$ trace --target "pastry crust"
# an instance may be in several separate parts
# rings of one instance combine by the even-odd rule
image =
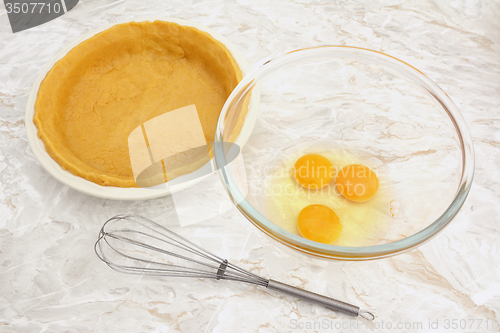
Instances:
[[[164,21],[121,23],[88,39],[76,46],[49,71],[40,86],[35,104],[34,124],[38,127],[38,137],[42,140],[49,155],[63,168],[78,176],[103,186],[136,187],[131,165],[127,140],[130,133],[145,122],[168,111],[195,104],[207,144],[213,141],[218,117],[227,98],[242,78],[242,73],[227,48],[208,34],[195,28]],[[207,156],[202,160],[189,161],[176,172],[177,176],[192,172],[209,160]]]

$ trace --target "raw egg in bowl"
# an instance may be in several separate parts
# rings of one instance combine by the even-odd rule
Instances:
[[[409,64],[383,53],[361,48],[342,46],[325,46],[298,50],[274,58],[252,72],[241,81],[224,105],[217,125],[215,141],[215,159],[224,185],[239,210],[257,227],[272,238],[297,250],[321,257],[352,260],[370,259],[390,256],[420,245],[441,231],[456,215],[466,198],[472,182],[474,167],[472,140],[464,120],[454,103],[433,81]],[[221,144],[236,135],[245,136],[246,144],[239,154],[245,168],[236,170],[226,163],[228,153]],[[254,126],[240,132],[234,124],[245,115],[241,112],[251,95],[260,95],[258,115]]]

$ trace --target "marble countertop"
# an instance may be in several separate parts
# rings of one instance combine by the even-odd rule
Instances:
[[[436,0],[334,1],[319,0],[311,1],[138,1],[84,0],[62,17],[37,27],[14,34],[10,29],[5,6],[0,8],[0,332],[428,332],[500,332],[500,19],[499,1]],[[475,146],[476,168],[474,184],[466,202],[452,223],[434,239],[415,250],[390,258],[364,262],[341,262],[312,258],[280,245],[257,230],[234,208],[227,204],[211,205],[214,193],[221,194],[216,178],[207,180],[198,192],[190,194],[206,206],[207,218],[194,226],[205,230],[204,244],[236,263],[262,275],[340,299],[373,311],[377,317],[372,327],[323,308],[250,285],[199,279],[165,279],[122,275],[107,268],[95,255],[93,247],[100,227],[107,218],[120,213],[136,213],[169,225],[178,224],[171,197],[131,202],[98,199],[75,191],[55,180],[38,163],[28,144],[24,121],[25,108],[31,87],[44,65],[66,45],[88,31],[112,23],[149,15],[161,15],[194,21],[214,29],[238,46],[252,66],[267,58],[298,48],[328,44],[360,46],[388,53],[420,69],[446,91],[462,112],[470,127]]]

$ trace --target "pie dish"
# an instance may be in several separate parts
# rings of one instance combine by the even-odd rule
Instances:
[[[128,154],[127,139],[131,131],[149,120],[168,111],[195,104],[207,144],[213,141],[217,121],[224,102],[241,79],[248,71],[248,64],[233,45],[221,36],[201,26],[181,20],[170,19],[127,22],[100,29],[85,36],[63,50],[41,75],[33,88],[27,107],[27,126],[29,141],[37,157],[45,168],[58,179],[77,190],[99,197],[121,199],[144,199],[164,195],[188,186],[196,181],[180,182],[154,189],[136,188]],[[181,176],[193,172],[209,160],[208,155],[202,160],[188,162],[177,174]]]

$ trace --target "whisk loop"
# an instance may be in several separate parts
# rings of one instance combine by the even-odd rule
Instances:
[[[320,304],[333,310],[343,312],[353,316],[360,316],[368,320],[374,320],[374,315],[353,305],[295,287],[270,279],[266,279],[241,268],[210,252],[163,226],[143,217],[134,215],[118,215],[105,222],[99,233],[99,237],[95,245],[95,251],[98,257],[114,270],[124,273],[135,274],[145,274],[157,276],[189,277],[198,278],[212,278],[218,280],[231,280],[249,283],[275,290]]]

